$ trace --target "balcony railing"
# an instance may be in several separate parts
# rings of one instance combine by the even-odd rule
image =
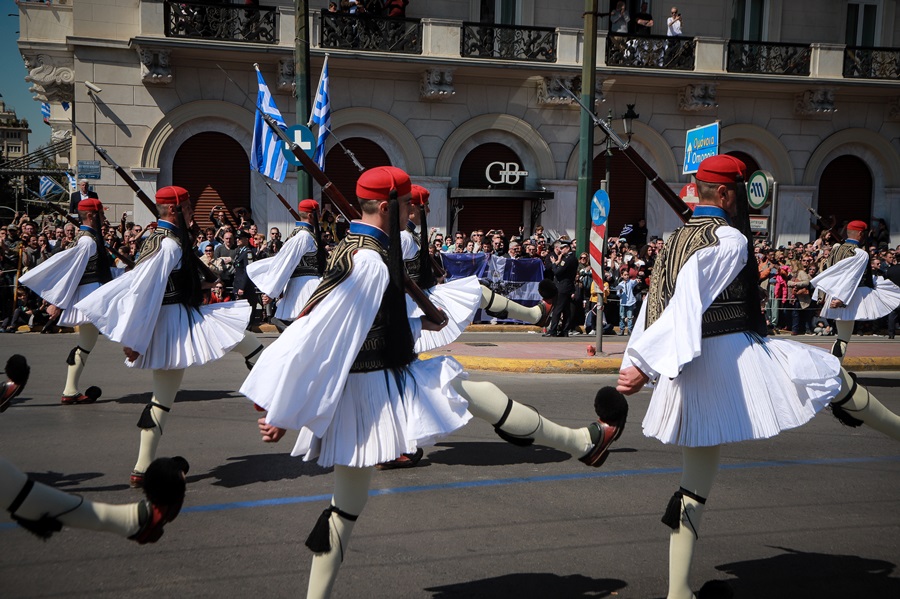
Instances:
[[[727,72],[738,73],[801,76],[810,76],[810,65],[811,49],[808,44],[775,43],[765,42],[729,41],[728,45],[727,66]]]
[[[420,19],[408,19],[379,17],[364,13],[352,14],[333,12],[323,9],[321,15],[321,47],[325,48],[415,54],[422,54],[422,25]]]
[[[881,48],[848,46],[845,51],[843,67],[843,76],[847,78],[854,78],[900,80],[900,48]]]
[[[165,36],[171,37],[274,44],[278,44],[276,21],[276,7],[263,7],[215,4],[198,2],[175,2],[166,0],[165,5]]]
[[[696,42],[693,38],[658,36],[632,36],[609,33],[607,37],[606,50],[606,66],[648,68],[657,68],[694,71]]]
[[[461,30],[461,57],[544,62],[557,62],[557,32],[554,28],[517,26],[463,22]]]

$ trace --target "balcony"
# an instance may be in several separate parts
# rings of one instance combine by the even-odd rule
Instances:
[[[695,67],[695,59],[696,41],[692,38],[678,38],[662,36],[633,36],[610,33],[607,37],[606,44],[606,66],[641,68],[657,68],[675,70],[693,71]]]
[[[555,28],[499,25],[463,21],[461,29],[460,55],[465,58],[476,58],[553,63],[557,62],[557,32]]]
[[[727,51],[727,71],[731,73],[756,74],[806,77],[810,76],[811,48],[809,44],[800,44],[761,42],[729,41]]]
[[[164,5],[165,37],[273,44],[278,44],[276,17],[276,7],[264,7],[236,6],[195,2],[174,2],[167,0]]]
[[[320,48],[384,52],[406,54],[422,54],[422,20],[379,17],[368,14],[350,14],[330,12],[323,8],[321,16]]]
[[[843,74],[844,78],[865,79],[879,79],[896,81],[900,79],[900,48],[886,48],[856,47],[848,46],[845,51],[843,65]]]

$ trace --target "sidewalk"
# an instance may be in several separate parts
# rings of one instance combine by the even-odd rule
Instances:
[[[543,338],[536,327],[492,325],[474,325],[469,327],[461,338],[450,345],[422,354],[423,357],[446,355],[454,356],[467,370],[485,370],[528,373],[613,374],[619,371],[622,357],[628,337],[604,336],[602,343],[603,355],[588,356],[588,346],[596,347],[596,335],[582,335],[556,339]],[[900,338],[891,341],[885,337],[853,336],[843,366],[852,371],[883,371],[900,370]],[[829,352],[835,337],[775,335],[777,337],[810,344]],[[520,334],[509,334],[510,341],[501,339],[510,328]],[[534,339],[523,340],[522,333],[533,332]]]

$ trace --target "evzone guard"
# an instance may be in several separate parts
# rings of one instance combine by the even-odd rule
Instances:
[[[68,327],[78,327],[78,343],[69,353],[67,360],[67,376],[61,399],[63,405],[94,403],[102,393],[98,386],[88,387],[83,394],[80,390],[80,378],[91,352],[95,346],[100,332],[75,305],[102,285],[112,280],[112,263],[100,233],[103,206],[99,199],[90,198],[79,201],[76,208],[82,223],[72,246],[51,257],[22,276],[19,281],[51,304],[47,312],[54,318],[60,311],[58,325]]]
[[[888,279],[872,274],[870,254],[860,245],[864,242],[867,225],[864,221],[855,220],[847,224],[847,237],[844,242],[832,246],[822,272],[810,281],[817,290],[826,293],[820,314],[823,318],[836,320],[837,336],[831,352],[843,362],[856,320],[876,320],[889,314],[900,305],[900,288]]]
[[[535,442],[566,451],[593,465],[600,466],[624,425],[627,408],[623,398],[610,388],[597,393],[601,419],[579,430],[559,426],[509,398],[493,384],[468,382],[460,365],[448,355],[421,361],[414,352],[414,341],[422,331],[442,327],[425,318],[409,318],[405,300],[400,225],[408,216],[411,188],[408,174],[394,167],[377,167],[363,173],[356,186],[362,212],[361,220],[352,220],[348,234],[333,251],[322,281],[299,318],[263,352],[263,358],[241,386],[241,392],[268,412],[258,423],[265,442],[278,441],[288,429],[301,430],[292,454],[334,469],[335,487],[331,505],[323,513],[306,542],[314,554],[307,597],[329,597],[354,526],[366,502],[374,465],[395,459],[462,427],[474,415],[493,423],[503,422],[496,430],[521,443]]]
[[[167,416],[172,407],[186,368],[211,362],[234,350],[245,358],[249,369],[263,348],[258,339],[246,330],[251,314],[251,307],[246,300],[201,305],[202,296],[199,260],[191,250],[192,245],[188,228],[192,213],[189,194],[184,188],[172,186],[160,189],[155,196],[159,217],[157,229],[144,242],[139,259],[134,269],[101,288],[76,305],[108,339],[123,345],[128,367],[153,370],[153,395],[137,423],[141,430],[139,455],[129,480],[133,487],[142,487],[147,468],[154,459]]]
[[[753,250],[748,239],[749,219],[743,206],[744,233],[730,224],[746,197],[741,193],[746,165],[732,156],[720,155],[703,160],[696,175],[700,202],[691,219],[667,240],[654,268],[650,289],[625,352],[617,389],[630,396],[649,383],[655,387],[643,424],[644,435],[682,447],[684,465],[680,487],[669,503],[662,521],[672,529],[670,536],[668,599],[692,599],[689,575],[702,515],[718,468],[721,445],[769,437],[804,424],[828,405],[841,422],[855,427],[863,423],[900,441],[900,420],[842,369],[837,358],[818,348],[767,336],[758,296],[757,269],[747,261]],[[732,596],[721,581],[708,582],[696,596],[701,599]]]
[[[449,344],[456,340],[472,321],[478,308],[485,309],[489,315],[501,318],[511,318],[543,326],[549,318],[551,309],[549,301],[557,295],[555,285],[549,281],[543,281],[540,286],[540,292],[543,298],[536,306],[528,307],[495,293],[472,276],[438,284],[438,268],[427,251],[422,249],[421,232],[428,231],[427,216],[430,211],[429,204],[430,192],[424,187],[413,184],[411,188],[411,206],[408,223],[400,235],[405,269],[410,279],[422,288],[433,302],[447,315],[447,325],[436,331],[423,329],[414,346],[415,352],[426,352]],[[405,453],[395,460],[375,466],[381,470],[412,467],[422,458],[423,451],[421,447],[414,453]],[[407,304],[411,317],[423,317],[423,313],[408,296]],[[503,425],[502,418],[498,425]]]
[[[147,468],[147,480],[144,490],[145,498],[135,503],[116,505],[86,500],[81,496],[64,492],[35,481],[11,463],[0,457],[0,507],[6,510],[17,524],[45,541],[65,526],[101,532],[113,533],[141,544],[154,543],[163,535],[165,525],[176,518],[182,506],[185,493],[185,475],[188,470],[188,462],[182,458],[158,458]],[[8,408],[12,399],[19,395],[27,383],[31,370],[24,356],[13,355],[6,363],[4,383],[0,383],[0,414]]]
[[[318,244],[318,202],[312,199],[305,199],[299,202],[299,224],[282,247],[274,256],[254,262],[247,267],[248,276],[262,293],[273,299],[278,299],[275,317],[284,322],[292,321],[297,317],[318,284],[322,269],[320,268],[321,254]]]

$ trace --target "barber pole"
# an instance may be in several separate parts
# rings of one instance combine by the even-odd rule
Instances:
[[[610,199],[608,193],[601,189],[594,194],[591,205],[591,217],[592,225],[590,233],[589,254],[593,280],[599,289],[595,326],[598,340],[596,349],[602,353],[603,313],[603,293],[604,289],[603,270],[604,253],[607,223],[610,206]]]

